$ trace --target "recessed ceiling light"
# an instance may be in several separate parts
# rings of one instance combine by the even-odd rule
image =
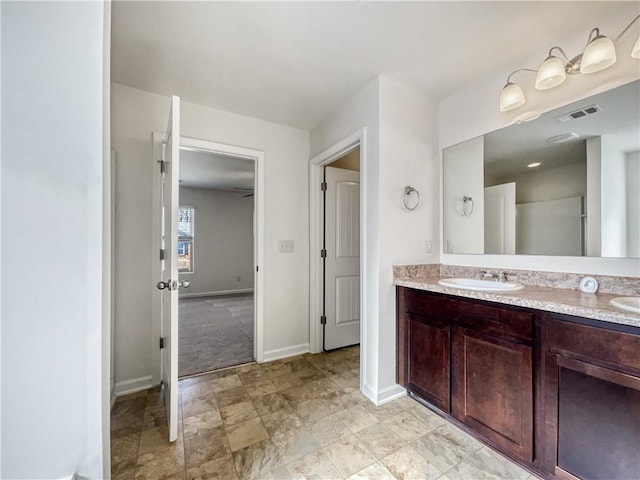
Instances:
[[[539,162],[535,162],[528,164],[527,167],[530,168],[534,168],[539,166],[542,164]]]

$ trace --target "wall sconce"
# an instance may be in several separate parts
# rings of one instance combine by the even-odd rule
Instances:
[[[526,102],[526,98],[522,89],[518,84],[511,82],[511,77],[518,72],[524,71],[536,73],[535,88],[539,90],[545,90],[553,88],[563,83],[566,79],[566,75],[589,74],[603,70],[616,63],[616,51],[614,43],[620,39],[640,17],[638,14],[613,41],[606,36],[601,34],[598,28],[591,29],[584,51],[570,60],[561,47],[555,46],[550,49],[548,55],[537,70],[527,69],[517,69],[508,76],[507,81],[500,95],[500,112],[506,112],[517,108]],[[640,35],[631,52],[631,57],[640,59]],[[555,50],[561,57],[554,55]]]

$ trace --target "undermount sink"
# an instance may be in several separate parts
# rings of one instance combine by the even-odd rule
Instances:
[[[513,291],[520,290],[524,288],[522,284],[514,282],[503,282],[465,278],[450,278],[437,281],[441,286],[464,289],[470,290],[494,292],[507,291]]]
[[[640,297],[628,296],[630,297],[617,297],[610,300],[611,304],[616,307],[631,312],[640,314]]]

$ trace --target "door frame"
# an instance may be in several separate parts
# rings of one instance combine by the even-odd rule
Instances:
[[[362,391],[364,383],[365,355],[366,347],[366,313],[368,286],[367,267],[366,263],[367,253],[367,240],[365,231],[367,214],[367,195],[366,126],[360,130],[348,136],[311,159],[309,163],[309,175],[310,209],[309,213],[310,243],[310,265],[309,344],[311,353],[317,353],[322,351],[322,326],[319,321],[322,313],[322,263],[320,253],[323,242],[323,206],[321,184],[323,180],[323,167],[331,163],[359,146],[360,150],[360,280],[361,284],[360,293],[360,386]]]
[[[262,362],[264,357],[264,249],[264,152],[258,150],[221,143],[214,141],[181,136],[179,146],[247,159],[255,160],[254,191],[254,255],[256,270],[254,270],[254,357],[257,362]],[[151,341],[152,363],[152,384],[156,385],[160,383],[162,371],[161,354],[158,343],[161,335],[160,314],[160,292],[155,286],[158,281],[162,280],[159,261],[159,252],[161,243],[160,232],[160,214],[159,210],[161,174],[158,162],[162,157],[162,144],[167,135],[161,132],[152,132],[153,155],[151,160],[152,176],[152,246],[151,253],[152,263],[150,284],[152,300],[151,323],[152,337]]]

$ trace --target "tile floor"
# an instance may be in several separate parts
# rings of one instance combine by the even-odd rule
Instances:
[[[344,479],[511,479],[534,480],[527,472],[492,451],[407,396],[377,407],[358,391],[359,348],[353,347],[329,353],[302,356],[263,364],[251,364],[180,381],[179,434],[174,445],[167,442],[166,420],[160,389],[154,389],[118,399],[112,411],[112,474],[114,479]]]

